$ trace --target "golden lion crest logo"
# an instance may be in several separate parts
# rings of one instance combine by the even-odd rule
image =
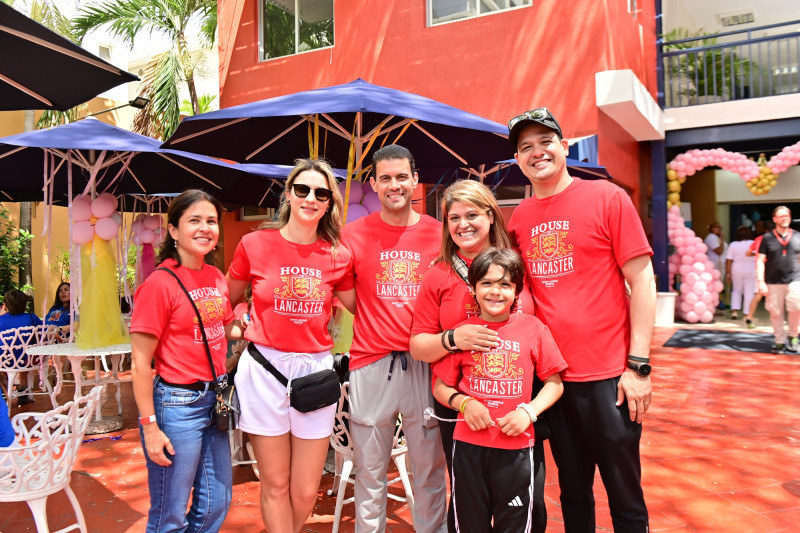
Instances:
[[[380,263],[384,271],[376,275],[377,281],[385,283],[418,283],[422,281],[422,276],[415,273],[418,266],[419,262],[408,260],[387,260]]]
[[[564,243],[564,239],[567,237],[568,231],[552,231],[544,233],[538,235],[531,240],[533,246],[526,252],[526,256],[533,260],[552,259],[558,257],[563,257],[571,254],[573,249],[573,245]]]
[[[475,377],[484,377],[494,379],[516,379],[522,376],[522,369],[517,367],[514,363],[519,357],[519,353],[499,352],[482,352],[472,351],[471,356],[472,360],[477,364],[471,368],[471,374]]]
[[[275,295],[282,298],[321,300],[325,298],[325,291],[318,290],[320,281],[321,280],[306,276],[297,276],[289,275],[280,277],[285,286],[281,289],[277,287],[274,291]]]
[[[224,309],[223,298],[219,297],[215,297],[213,298],[206,298],[200,299],[197,303],[197,307],[203,321],[204,326],[210,324],[222,319],[224,315]],[[197,318],[196,315],[193,319],[193,323],[197,325]]]

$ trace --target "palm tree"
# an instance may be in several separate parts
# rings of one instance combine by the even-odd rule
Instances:
[[[179,84],[185,81],[194,114],[198,114],[200,108],[195,87],[195,71],[198,61],[191,57],[188,49],[187,30],[190,22],[196,18],[200,21],[201,42],[209,47],[215,42],[217,11],[217,0],[109,0],[105,2],[83,7],[73,21],[73,28],[82,40],[89,31],[105,26],[108,32],[132,47],[135,39],[142,31],[166,35],[171,43],[169,49],[158,55],[147,65],[143,78],[142,93],[150,98],[150,103],[138,113],[134,120],[133,130],[140,133],[166,139],[177,128],[180,116]]]

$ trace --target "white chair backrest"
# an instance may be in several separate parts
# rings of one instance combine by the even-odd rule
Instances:
[[[344,382],[341,386],[341,395],[338,403],[333,431],[330,438],[330,442],[335,451],[340,453],[352,455],[352,440],[349,429],[350,423],[349,408],[349,382]]]
[[[40,363],[40,356],[22,357],[28,347],[53,343],[57,338],[57,326],[47,325],[27,326],[0,331],[0,371],[37,369]]]
[[[17,438],[10,448],[0,448],[0,501],[23,501],[55,493],[68,485],[78,449],[93,415],[94,409],[100,398],[102,387],[97,385],[85,396],[45,413],[19,413],[11,420]]]

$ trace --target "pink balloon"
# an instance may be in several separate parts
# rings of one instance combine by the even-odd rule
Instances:
[[[697,281],[692,287],[692,291],[699,295],[707,291],[708,289],[707,285],[701,281]]]
[[[698,254],[699,253],[706,254],[708,250],[708,249],[707,245],[703,243],[698,243],[700,244],[695,245]]]
[[[685,298],[685,302],[692,306],[699,301],[699,296],[696,294],[692,292],[686,294]]]
[[[355,180],[351,180],[350,193],[349,200],[348,200],[350,204],[356,204],[360,203],[364,193],[364,190],[361,183]],[[346,184],[346,180],[339,183],[339,189],[342,196],[343,201],[345,201]],[[371,190],[368,185],[367,190]]]
[[[712,282],[713,281],[713,277],[711,273],[707,272],[702,272],[699,276],[700,281],[702,281],[707,284]]]
[[[141,220],[134,220],[131,225],[131,230],[134,234],[139,232],[143,229],[143,225]]]
[[[87,221],[80,221],[73,224],[72,229],[72,237],[74,242],[78,244],[86,244],[92,241],[94,234],[94,230],[91,224]]]
[[[142,244],[147,244],[152,243],[155,239],[155,234],[153,230],[147,229],[142,229],[139,233],[139,239]]]
[[[685,275],[684,281],[689,284],[692,285],[697,282],[701,280],[699,275],[695,272],[690,272]]]
[[[687,265],[691,265],[693,262],[693,257],[688,255],[685,255],[681,256],[681,263]]]
[[[697,252],[696,247],[693,245],[687,245],[689,246],[685,246],[685,253],[686,255],[695,256]]]
[[[689,312],[693,310],[693,305],[688,303],[687,301],[684,301],[679,304],[680,309],[684,314]]]
[[[358,204],[351,204],[348,206],[347,219],[347,223],[349,223],[360,218],[369,215],[368,211],[362,206]]]
[[[136,221],[142,222],[147,216],[147,215],[143,213],[139,213],[135,218],[135,222]]]
[[[123,220],[122,214],[118,212],[114,212],[110,217],[116,221],[118,225],[121,225]]]
[[[710,310],[706,310],[703,314],[699,316],[699,320],[704,323],[710,323],[713,319],[713,314]]]
[[[108,241],[117,236],[119,230],[119,226],[113,218],[108,217],[106,218],[97,219],[95,226],[95,232],[99,238]]]
[[[365,194],[362,201],[362,205],[370,214],[381,210],[382,206],[378,194],[373,191],[369,191],[369,193]]]
[[[694,323],[698,322],[699,318],[697,314],[693,311],[691,311],[687,313],[686,312],[685,319],[687,322]]]
[[[117,197],[113,194],[109,192],[103,192],[97,196],[98,198],[103,197],[103,198],[107,198],[113,203],[113,207],[115,211],[116,210],[118,206],[118,202]]]
[[[694,312],[698,314],[698,316],[702,315],[707,309],[707,305],[703,302],[702,301],[698,301],[694,304],[693,308]]]
[[[714,281],[712,285],[712,288],[714,292],[718,293],[723,291],[724,287],[724,285],[719,281]]]
[[[131,240],[132,243],[137,246],[141,246],[142,244],[140,237],[138,233],[133,233]]]
[[[689,258],[691,259],[693,263],[693,267],[696,272],[701,273],[706,271],[706,266],[704,263],[700,262],[694,262],[694,258]]]
[[[150,215],[143,220],[143,224],[144,228],[150,230],[154,230],[161,227],[161,217],[157,215]]]
[[[72,200],[72,220],[76,222],[89,220],[92,214],[90,200],[85,196],[78,196]]]
[[[676,247],[680,247],[684,245],[684,238],[681,236],[676,236],[673,240],[673,245]]]
[[[701,295],[700,296],[700,300],[707,304],[711,304],[714,298],[714,294],[710,292],[706,292]]]
[[[115,206],[113,200],[101,195],[96,198],[91,204],[91,212],[97,219],[109,217],[114,211]]]
[[[687,264],[683,264],[679,266],[679,271],[682,276],[685,276],[691,272],[691,265]]]

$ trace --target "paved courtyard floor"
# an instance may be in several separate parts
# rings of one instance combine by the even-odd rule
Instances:
[[[673,334],[674,328],[656,328],[652,351],[654,369],[654,401],[646,419],[642,443],[643,483],[654,532],[793,532],[800,528],[800,356],[694,349],[663,348],[663,343]],[[124,430],[106,435],[87,436],[92,441],[82,444],[71,482],[85,514],[90,531],[107,533],[144,531],[148,502],[146,472],[136,427],[136,412],[129,384],[124,384]],[[234,500],[222,532],[264,532],[258,506],[259,484],[251,468],[240,465],[234,470]],[[331,532],[334,500],[324,492],[332,486],[332,475],[324,474],[316,507],[302,531],[324,533]],[[26,504],[1,504],[0,532],[15,533],[37,530]],[[546,492],[549,520],[548,531],[563,531],[555,469],[549,450]],[[52,531],[65,526],[72,512],[63,493],[49,499],[48,512]],[[406,504],[389,501],[389,532],[413,532]],[[605,494],[598,475],[595,486],[598,531],[612,530]],[[345,506],[340,532],[353,532],[353,505]],[[42,400],[22,408],[27,411],[45,411],[50,405]],[[710,328],[740,329],[740,325],[720,320]],[[103,409],[110,414],[117,410],[113,396]],[[67,387],[59,399],[66,402],[73,390]],[[13,406],[12,415],[21,409]]]

